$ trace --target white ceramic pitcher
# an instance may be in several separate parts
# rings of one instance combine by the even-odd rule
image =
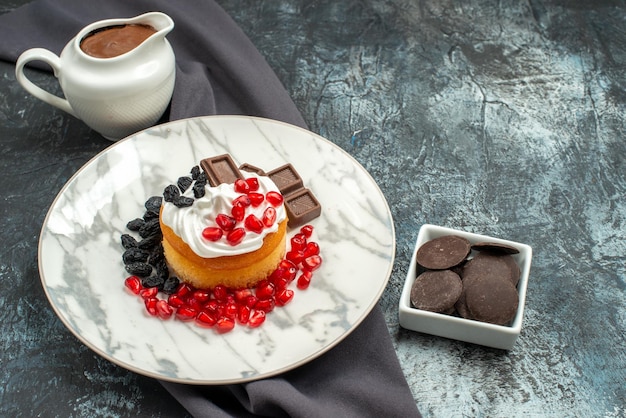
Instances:
[[[96,22],[85,27],[65,47],[59,56],[43,48],[30,49],[21,54],[16,65],[16,76],[19,83],[32,95],[80,119],[108,139],[117,140],[155,124],[166,110],[173,92],[175,77],[175,59],[173,50],[165,37],[174,27],[174,23],[170,17],[160,12],[152,12],[128,19],[109,19]],[[109,27],[130,24],[149,25],[157,31],[129,52],[110,58],[96,58],[84,53],[80,46],[82,40],[94,31]],[[32,83],[24,73],[24,66],[30,61],[42,61],[51,66],[66,98],[61,98],[46,91]]]

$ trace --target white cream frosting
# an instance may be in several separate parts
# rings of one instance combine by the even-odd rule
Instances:
[[[286,219],[286,212],[283,204],[276,208],[276,222],[269,228],[264,228],[260,234],[247,230],[243,241],[235,246],[231,245],[226,239],[226,234],[217,241],[213,242],[203,238],[202,231],[207,227],[216,226],[216,216],[221,213],[231,216],[232,201],[243,194],[234,191],[233,184],[223,184],[216,187],[205,185],[205,196],[194,201],[192,206],[180,208],[169,202],[164,202],[161,217],[162,222],[169,227],[198,255],[204,258],[211,258],[235,255],[247,253],[261,248],[263,240],[266,235],[277,231],[279,223]],[[259,182],[259,188],[256,192],[264,195],[271,191],[280,192],[274,182],[268,177],[242,171],[244,178],[257,177]],[[246,216],[254,213],[260,220],[269,204],[266,200],[257,207],[249,206],[246,210]],[[190,186],[182,195],[193,198],[193,191]],[[238,223],[235,227],[244,227],[244,221]]]

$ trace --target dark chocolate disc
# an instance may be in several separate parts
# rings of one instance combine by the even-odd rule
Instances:
[[[468,319],[472,319],[467,307],[465,300],[465,285],[459,297],[459,298],[455,304],[454,306],[456,311],[460,317]]]
[[[515,247],[506,244],[491,242],[480,242],[472,245],[471,248],[477,251],[488,251],[493,253],[502,254],[518,254],[520,250]]]
[[[416,256],[417,263],[424,268],[435,270],[442,270],[454,267],[465,260],[471,250],[471,246],[469,241],[462,237],[454,235],[447,235],[429,241],[423,244],[418,250]]]
[[[517,290],[511,282],[493,277],[485,276],[475,280],[472,285],[467,287],[464,292],[466,308],[473,319],[484,322],[500,325],[504,325],[510,323],[514,318],[518,309],[519,299]]]
[[[462,277],[464,281],[469,278],[480,277],[493,277],[507,280],[516,287],[520,277],[520,270],[519,266],[512,256],[508,255],[498,255],[488,252],[481,252],[475,257],[468,261],[465,265],[462,272]]]
[[[455,303],[461,294],[462,288],[462,283],[460,277],[455,273],[449,270],[439,270],[435,271],[426,271],[417,277],[411,289],[411,293],[410,297],[412,305],[416,308],[433,312],[445,313],[452,312]]]
[[[461,274],[458,275],[462,278],[462,285],[463,289],[459,298],[455,304],[455,308],[458,314],[462,317],[468,319],[473,319],[467,307],[465,295],[468,288],[474,284],[479,276],[471,276],[466,278]]]

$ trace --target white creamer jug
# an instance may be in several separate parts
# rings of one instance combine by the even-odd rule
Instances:
[[[16,76],[19,83],[32,95],[75,116],[108,139],[117,140],[155,124],[163,114],[171,100],[175,79],[175,59],[173,50],[165,37],[174,27],[174,23],[170,17],[160,12],[152,12],[128,19],[109,19],[96,22],[85,27],[65,47],[59,57],[46,49],[38,48],[30,49],[21,54],[16,65]],[[94,57],[81,50],[81,42],[90,35],[112,28],[120,28],[129,25],[149,26],[155,30],[149,37],[127,52],[111,57]],[[35,85],[24,75],[24,66],[31,61],[42,61],[51,66],[66,98],[58,97]]]

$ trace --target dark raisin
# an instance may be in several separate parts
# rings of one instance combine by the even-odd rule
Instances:
[[[126,249],[122,256],[124,264],[128,264],[134,262],[147,262],[150,254],[147,250],[144,250],[137,247]]]
[[[121,243],[123,248],[126,249],[132,248],[138,246],[138,242],[135,238],[128,234],[125,234],[121,235]]]
[[[140,248],[149,250],[154,248],[156,246],[161,243],[161,238],[163,238],[159,235],[152,235],[138,242],[137,245]]]
[[[139,234],[142,238],[146,238],[150,236],[157,235],[161,235],[159,220],[157,219],[152,219],[145,222],[139,230]]]
[[[167,202],[172,202],[176,197],[180,196],[180,192],[177,186],[175,185],[169,185],[164,189],[163,194],[163,199]]]
[[[155,211],[157,212],[148,210],[144,213],[143,218],[146,222],[147,221],[154,219],[158,219],[160,215],[161,214],[157,211]]]
[[[151,250],[148,257],[148,262],[152,264],[152,265],[156,265],[161,262],[165,260],[162,244],[160,242],[154,246]]]
[[[198,199],[204,197],[205,193],[205,184],[203,184],[196,182],[193,186],[193,193],[195,198]]]
[[[179,208],[188,207],[194,204],[194,199],[189,197],[183,196],[179,196],[175,198],[172,202],[175,206]]]
[[[196,165],[197,166],[192,167],[191,172],[191,176],[193,180],[197,180],[198,177],[200,173],[200,167]]]
[[[201,172],[196,180],[196,183],[198,183],[204,186],[205,185],[208,183],[208,178],[205,172]]]
[[[170,294],[175,293],[180,283],[179,279],[174,276],[170,276],[172,277],[167,278],[163,284],[162,291],[167,294]]]
[[[185,177],[180,177],[177,182],[178,187],[183,194],[189,187],[190,187],[193,182],[192,178],[187,176],[183,176]]]
[[[159,196],[151,196],[145,203],[145,207],[147,211],[157,212],[158,213],[162,204],[163,197]]]
[[[167,265],[165,261],[161,261],[155,266],[157,275],[163,277],[164,280],[168,278],[169,276],[169,270]]]
[[[125,265],[127,272],[133,275],[144,277],[149,276],[152,272],[152,266],[146,263],[142,262],[133,262]]]
[[[162,287],[164,283],[164,279],[161,277],[157,275],[150,275],[152,276],[145,277],[141,279],[142,286],[147,287],[145,288],[157,287],[161,288]]]
[[[128,222],[126,226],[129,230],[134,231],[139,231],[144,222],[144,220],[140,218],[136,218]]]

